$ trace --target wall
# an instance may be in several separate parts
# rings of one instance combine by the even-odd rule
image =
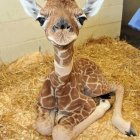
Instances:
[[[124,4],[122,5],[124,5],[123,12],[122,24],[125,25],[127,25],[130,20],[134,14],[136,12],[139,7],[140,9],[140,0],[124,0]]]
[[[40,47],[41,48],[43,52],[44,51],[51,53],[53,52],[51,46],[47,40],[46,39],[43,31],[38,24],[38,23],[33,20],[26,15],[23,10],[19,2],[19,0],[1,0],[0,3],[0,59],[1,59],[6,62],[10,62],[14,60],[19,57],[32,52],[34,51],[38,51]],[[84,28],[80,30],[80,35],[77,41],[77,45],[79,43],[83,43],[87,38],[92,37],[97,37],[101,36],[106,35],[113,37],[118,37],[120,34],[121,21],[122,11],[122,6],[123,0],[105,0],[103,7],[98,15],[89,19],[84,26]],[[81,7],[82,7],[87,0],[77,0]],[[37,0],[37,2],[42,4],[45,0]]]

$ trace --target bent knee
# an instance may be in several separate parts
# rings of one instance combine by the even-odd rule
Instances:
[[[72,138],[72,132],[69,128],[65,128],[65,127],[61,125],[58,125],[54,127],[52,134],[53,139],[56,140],[71,140]]]
[[[124,87],[120,84],[114,84],[110,87],[113,89],[111,90],[115,92],[118,91],[124,92]]]
[[[37,131],[42,135],[48,135],[46,136],[52,135],[53,126],[55,125],[51,122],[52,121],[38,119],[36,123],[36,127],[35,125]]]

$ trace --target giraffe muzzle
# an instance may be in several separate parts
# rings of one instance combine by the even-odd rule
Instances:
[[[68,22],[66,19],[62,18],[60,18],[57,22],[52,28],[53,32],[57,32],[59,30],[67,30],[68,32],[72,32],[73,31],[72,27]]]

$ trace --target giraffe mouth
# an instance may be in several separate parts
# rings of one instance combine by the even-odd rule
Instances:
[[[64,34],[66,33],[57,33],[57,34],[52,36],[48,36],[48,38],[51,42],[53,45],[64,46],[68,45],[73,42],[77,39],[77,35],[76,34],[72,32],[73,33]]]

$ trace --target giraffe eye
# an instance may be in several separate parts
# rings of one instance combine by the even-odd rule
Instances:
[[[84,16],[80,16],[79,18],[78,16],[78,20],[81,25],[83,25],[84,21],[88,19]]]
[[[35,20],[39,21],[41,27],[43,25],[46,19],[44,18],[46,17],[39,17]]]
[[[77,24],[79,29],[81,29],[82,25],[83,25],[85,20],[87,19],[86,15],[82,13],[82,14],[75,15],[75,20]]]

